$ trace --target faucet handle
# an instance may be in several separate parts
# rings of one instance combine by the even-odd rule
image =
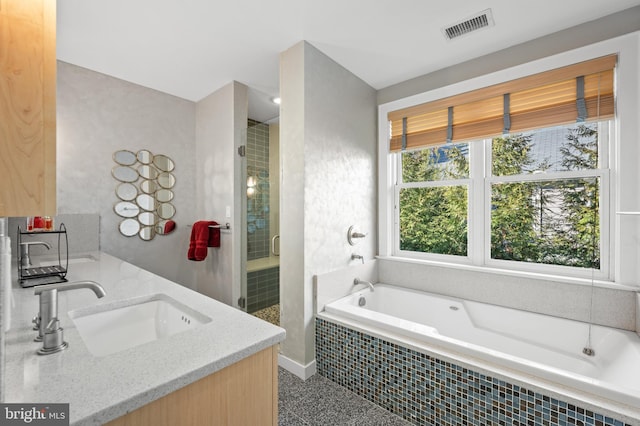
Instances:
[[[33,330],[39,330],[40,326],[40,318],[39,314],[32,318],[32,322],[34,325]]]
[[[368,235],[365,233],[359,232],[355,230],[355,225],[351,225],[353,226],[350,226],[347,233],[347,237],[348,243],[352,246],[356,244],[355,238],[356,239],[364,238]]]
[[[42,342],[44,331],[42,327],[41,326],[41,318],[40,313],[32,319],[32,323],[34,323],[34,325],[33,330],[39,332],[33,340],[36,342]]]
[[[43,346],[37,351],[38,355],[45,355],[61,351],[67,348],[68,344],[64,341],[63,332],[63,328],[59,326],[59,321],[57,317],[53,317],[46,326],[44,335],[42,340]]]
[[[59,322],[58,318],[55,317],[50,320],[45,329],[45,332],[48,333],[55,331],[61,328],[59,326]]]

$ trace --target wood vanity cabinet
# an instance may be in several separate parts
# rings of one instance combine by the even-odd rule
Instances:
[[[14,216],[53,215],[56,211],[56,0],[0,0],[0,217]]]
[[[205,425],[226,426],[278,426],[278,345],[274,345],[167,395],[106,424],[106,426],[201,426]]]

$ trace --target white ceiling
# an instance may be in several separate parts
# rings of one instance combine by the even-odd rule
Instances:
[[[640,4],[640,0],[480,0],[315,0],[58,0],[58,22],[57,53],[58,59],[196,102],[234,79],[252,88],[255,96],[267,99],[278,95],[279,80],[278,71],[279,53],[302,40],[306,40],[376,89],[384,87],[616,12]],[[490,7],[496,26],[452,41],[447,41],[440,30]]]

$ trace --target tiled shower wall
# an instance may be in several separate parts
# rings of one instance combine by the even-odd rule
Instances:
[[[263,123],[249,119],[248,123],[246,156],[247,160],[247,175],[256,178],[255,193],[247,199],[247,260],[257,259],[270,256],[270,220],[269,149],[269,124]],[[279,303],[279,267],[249,272],[247,276],[247,312],[253,312]]]
[[[247,260],[255,259],[269,256],[270,250],[269,205],[270,198],[269,185],[269,125],[251,119],[248,121],[246,155],[247,161],[247,175],[257,178],[255,194],[247,199],[247,225],[248,229],[247,236]]]
[[[256,311],[273,305],[279,303],[279,267],[271,268],[247,273],[247,312],[251,313]]]
[[[590,426],[632,426],[619,419],[542,394],[534,391],[398,345],[319,318],[316,321],[316,358],[318,373],[382,407],[418,425],[460,426],[477,425],[561,426],[573,425]]]

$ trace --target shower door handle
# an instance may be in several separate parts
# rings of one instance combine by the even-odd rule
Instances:
[[[275,234],[271,240],[271,251],[272,255],[277,256],[279,256],[279,249],[276,253],[276,240],[279,240],[280,237],[278,233],[276,236]]]

